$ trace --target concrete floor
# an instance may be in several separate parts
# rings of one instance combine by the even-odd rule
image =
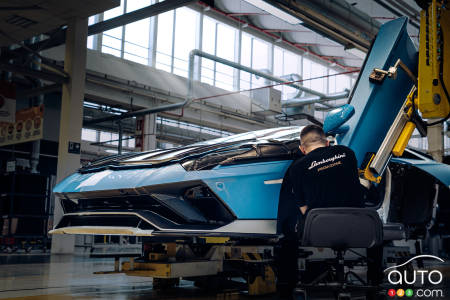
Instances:
[[[191,282],[181,281],[180,286],[169,291],[157,292],[152,289],[152,280],[148,278],[127,276],[123,274],[94,275],[93,272],[98,271],[113,270],[114,264],[112,259],[95,259],[84,256],[53,255],[31,254],[5,255],[0,254],[0,299],[48,300],[95,299],[122,300],[129,299],[202,299],[206,300],[213,299],[221,300],[248,299],[276,299],[276,296],[266,297],[249,297],[237,292],[232,292],[225,294],[207,293],[193,286]]]
[[[118,300],[167,299],[176,300],[174,299],[225,300],[237,300],[241,299],[254,300],[273,300],[279,298],[275,295],[264,297],[251,297],[241,292],[236,291],[222,292],[206,292],[195,287],[188,281],[181,281],[179,287],[163,292],[154,291],[152,287],[152,280],[148,278],[127,276],[123,274],[96,275],[92,272],[113,270],[114,264],[112,259],[92,258],[85,256],[57,255],[40,254],[18,254],[14,255],[0,254],[0,299],[47,300],[98,299]],[[441,287],[445,292],[444,299],[450,299],[450,271],[449,263],[439,267],[444,275],[444,281]],[[309,299],[331,299],[328,297],[309,297]]]

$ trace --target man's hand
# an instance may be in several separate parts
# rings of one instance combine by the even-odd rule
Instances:
[[[305,215],[306,211],[308,207],[308,206],[305,205],[305,206],[300,207],[300,210],[303,215]]]

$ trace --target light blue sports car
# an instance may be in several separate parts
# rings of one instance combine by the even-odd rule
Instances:
[[[259,238],[268,239],[277,237],[277,215],[280,189],[285,172],[293,160],[301,155],[298,150],[300,126],[269,129],[235,135],[178,148],[113,156],[93,162],[65,179],[56,186],[54,191],[61,201],[65,214],[52,233],[83,234],[116,234],[146,236],[225,236],[235,238]],[[449,202],[450,166],[437,163],[424,154],[413,150],[406,150],[403,158],[392,160],[381,184],[372,187],[367,194],[367,205],[378,207],[384,221],[399,222],[408,225],[410,234],[423,234],[427,227],[436,231],[450,233],[449,222]]]

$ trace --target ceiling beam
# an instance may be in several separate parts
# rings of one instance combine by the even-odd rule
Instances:
[[[19,91],[18,90],[18,94],[22,97],[32,97],[44,94],[47,94],[55,92],[60,92],[62,88],[61,84],[56,83],[54,84],[48,85],[40,87]]]
[[[19,65],[2,62],[0,62],[0,70],[2,70],[13,73],[20,74],[27,76],[53,82],[56,83],[61,84],[69,82],[69,77],[67,77],[54,73],[38,70],[34,70],[28,67],[21,66]]]
[[[197,2],[194,0],[166,0],[166,1],[157,3],[119,16],[108,20],[91,25],[88,29],[88,35],[92,35],[96,34],[128,24],[160,14],[169,11],[185,6],[192,3]]]
[[[359,17],[357,18],[356,14],[352,14],[347,10],[353,8],[349,7],[345,8],[340,5],[347,2],[343,1],[317,1],[303,1],[277,0],[270,0],[271,4],[275,5],[289,13],[303,20],[304,21],[303,26],[320,33],[333,40],[334,40],[343,45],[353,45],[363,51],[367,51],[370,47],[371,41],[375,36],[380,24],[375,24],[378,22],[370,22],[366,25],[370,24],[371,30],[364,30],[359,33],[354,31],[354,27],[347,27],[334,20],[328,15],[325,13],[324,9],[338,9],[342,14],[345,10],[345,15],[351,15],[353,22],[365,22]],[[338,19],[343,17],[336,12],[337,13],[333,16]],[[366,36],[361,35],[362,32]]]

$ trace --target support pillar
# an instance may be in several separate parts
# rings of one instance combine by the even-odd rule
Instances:
[[[57,176],[57,183],[75,171],[80,167],[80,153],[81,135],[83,119],[83,106],[85,86],[86,56],[86,51],[88,18],[83,19],[74,19],[68,25],[66,39],[64,69],[70,76],[70,82],[62,85],[61,114],[58,153]],[[74,244],[75,238],[71,235],[53,235],[52,240],[52,253],[66,254],[74,252]],[[56,225],[64,214],[59,199],[55,199],[54,224]],[[69,144],[71,148],[69,151]]]
[[[444,151],[444,145],[443,124],[442,123],[429,127],[428,128],[427,136],[428,142],[428,152],[436,161],[441,162],[443,161]]]
[[[157,123],[156,125],[157,114],[149,114],[144,117],[143,136],[143,143],[142,150],[145,151],[156,149],[156,137]]]

